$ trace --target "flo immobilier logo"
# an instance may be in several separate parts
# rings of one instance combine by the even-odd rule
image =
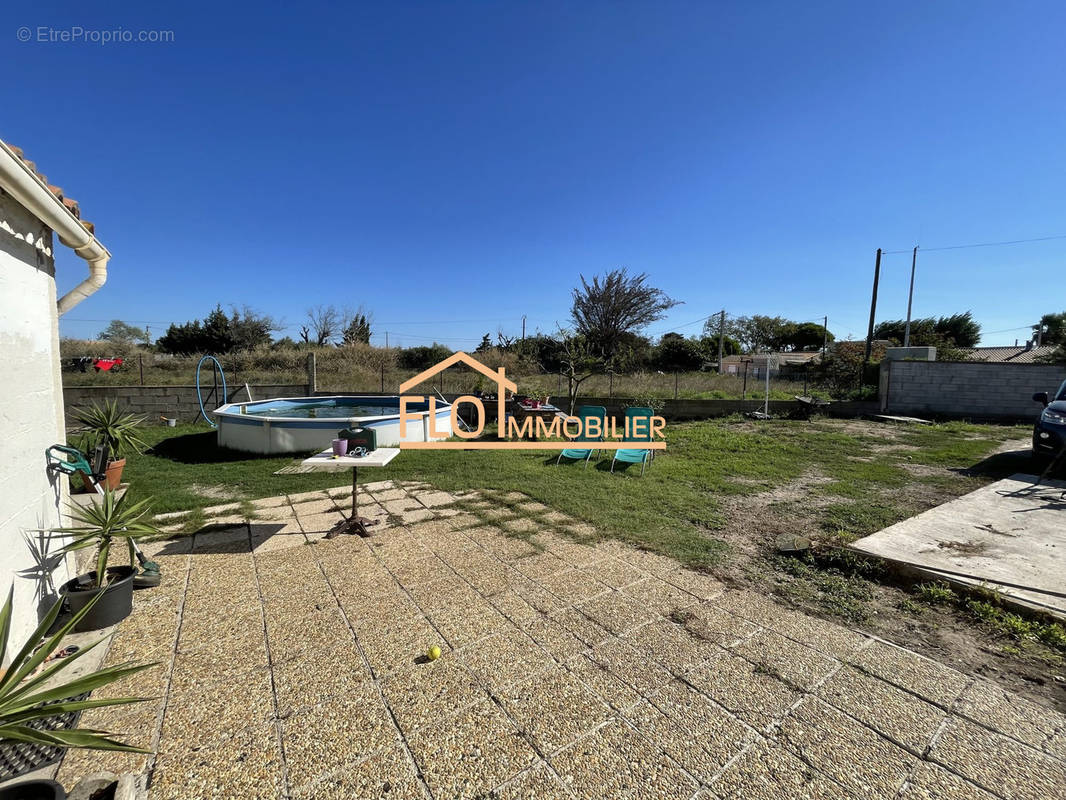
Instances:
[[[666,450],[664,436],[665,420],[660,416],[628,416],[622,424],[609,417],[572,417],[562,412],[514,405],[506,396],[517,391],[517,385],[506,377],[504,369],[492,370],[465,352],[458,352],[400,385],[400,430],[405,433],[409,422],[421,422],[425,425],[424,440],[401,439],[400,449],[468,450],[473,449],[520,449],[559,450],[571,448]],[[460,396],[449,406],[449,430],[437,429],[438,415],[446,406],[438,407],[435,396],[407,395],[407,391],[457,363],[462,363],[497,383],[496,402],[499,436],[497,440],[479,440],[485,429],[486,411],[482,398],[471,395]],[[474,406],[477,424],[466,430],[458,421],[458,407],[467,404]],[[453,435],[462,441],[443,441]]]

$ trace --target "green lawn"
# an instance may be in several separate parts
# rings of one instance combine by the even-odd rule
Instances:
[[[974,466],[1003,441],[1026,436],[1028,428],[951,423],[928,426],[881,426],[834,420],[753,422],[734,417],[721,420],[668,425],[667,447],[639,478],[639,466],[619,475],[609,473],[610,458],[592,462],[586,470],[579,465],[554,466],[555,453],[518,451],[405,451],[386,469],[375,470],[364,479],[424,480],[445,490],[484,489],[515,490],[594,525],[603,535],[670,555],[693,567],[709,567],[729,559],[731,547],[716,534],[727,523],[726,499],[737,501],[815,474],[821,478],[798,503],[817,497],[817,525],[830,536],[860,536],[912,514],[915,508],[901,489],[917,480],[905,465],[927,465],[938,468],[936,475],[920,479],[955,495],[971,490],[979,479],[950,471]],[[205,507],[232,499],[251,499],[336,486],[346,479],[335,473],[272,475],[276,470],[294,462],[292,457],[254,457],[217,448],[214,431],[205,425],[184,425],[177,428],[154,427],[146,430],[152,449],[128,460],[125,477],[135,497],[153,497],[156,512]],[[993,459],[981,468],[989,478],[1015,471],[1021,464]]]

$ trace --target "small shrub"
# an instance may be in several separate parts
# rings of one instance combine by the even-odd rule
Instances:
[[[950,604],[955,602],[958,598],[957,594],[948,586],[942,582],[933,582],[919,585],[918,590],[918,595],[920,599],[928,604],[933,605]]]

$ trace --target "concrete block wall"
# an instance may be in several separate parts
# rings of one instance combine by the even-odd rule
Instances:
[[[1054,392],[1066,378],[1066,366],[1009,363],[886,361],[881,364],[879,399],[882,413],[1027,421],[1034,420],[1042,407],[1032,400],[1032,394],[1041,391]]]
[[[88,386],[66,387],[62,390],[69,422],[73,409],[88,406],[93,402],[114,399],[130,413],[142,414],[148,417],[147,424],[156,424],[161,416],[177,419],[181,422],[194,422],[200,415],[196,386],[118,386],[112,387]],[[262,400],[281,397],[298,397],[309,396],[308,386],[304,384],[279,384],[275,385],[254,385],[250,387],[254,400]],[[227,386],[228,400],[240,402],[249,399],[242,384],[236,387]],[[208,390],[203,390],[206,399]]]

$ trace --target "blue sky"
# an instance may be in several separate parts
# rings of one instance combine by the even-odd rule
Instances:
[[[392,343],[474,346],[483,332],[518,332],[525,313],[530,332],[567,322],[570,289],[579,278],[620,266],[643,272],[682,304],[648,332],[699,332],[697,320],[719,309],[816,320],[827,314],[838,337],[864,337],[875,248],[909,251],[885,257],[878,317],[904,317],[911,248],[1066,235],[1062,178],[1066,171],[1066,110],[1061,52],[1066,7],[1060,3],[526,2],[322,4],[25,4],[0,33],[5,109],[0,138],[22,146],[48,177],[77,199],[113,255],[108,286],[62,319],[63,335],[92,336],[112,317],[150,323],[156,335],[170,322],[204,316],[216,303],[246,305],[285,319],[293,333],[311,304],[364,305],[374,316],[375,341],[387,329]],[[1016,246],[933,251],[920,255],[915,307],[917,317],[972,309],[987,331],[984,344],[1013,343],[1039,315],[1066,306],[1060,284],[1066,238]],[[91,29],[172,30],[172,43],[19,42],[16,28]],[[60,292],[82,279],[83,265],[64,248],[57,267]]]

